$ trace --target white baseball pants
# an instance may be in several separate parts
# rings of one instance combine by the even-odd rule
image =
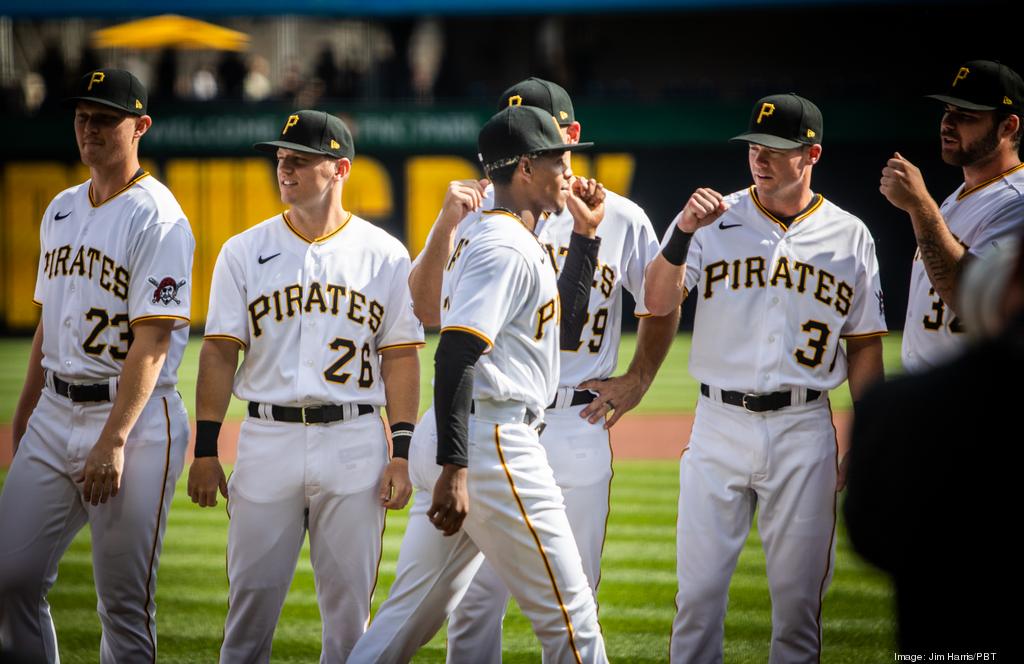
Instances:
[[[79,530],[88,522],[92,541],[93,571],[101,629],[99,661],[105,664],[155,662],[157,644],[155,614],[156,577],[167,516],[177,480],[182,471],[189,434],[188,417],[179,394],[169,389],[150,399],[129,436],[124,449],[124,466],[119,494],[96,507],[83,500],[81,479],[87,458],[109,415],[111,402],[76,404],[44,387],[9,472],[0,501],[0,651],[19,655],[27,661],[58,662],[57,638],[46,595],[57,579],[58,563]]]
[[[385,514],[378,492],[380,477],[387,462],[388,448],[381,418],[368,414],[350,420],[320,425],[266,421],[249,417],[243,423],[239,437],[238,458],[229,482],[229,514],[228,559],[229,605],[220,660],[223,664],[270,662],[272,637],[291,583],[307,529],[310,537],[310,555],[323,627],[321,662],[345,662],[367,623],[380,560]]]
[[[758,526],[765,554],[772,607],[772,637],[769,660],[770,664],[790,664],[820,661],[822,603],[833,572],[836,514],[837,447],[831,412],[826,399],[759,415],[703,397],[699,399],[690,442],[680,461],[680,486],[677,529],[677,573],[679,586],[671,642],[671,660],[674,664],[723,662],[723,631],[730,580],[750,529],[755,511],[759,510]]]

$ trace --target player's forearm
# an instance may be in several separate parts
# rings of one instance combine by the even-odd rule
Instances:
[[[597,237],[588,237],[574,230],[571,235],[568,253],[558,278],[557,286],[561,303],[560,334],[560,349],[565,350],[574,350],[578,348],[580,338],[586,318],[591,288],[597,264],[601,239]]]
[[[214,339],[204,339],[200,353],[196,392],[196,421],[223,422],[231,399],[234,378],[237,367],[239,348],[238,344],[230,340]]]
[[[169,321],[143,321],[133,327],[134,338],[123,366],[112,408],[98,440],[119,446],[123,446],[153,391],[164,363],[170,344],[173,323]]]
[[[425,326],[440,326],[440,303],[442,280],[444,268],[452,249],[451,243],[458,223],[452,224],[441,213],[436,221],[428,236],[426,245],[413,264],[408,280],[415,314]]]
[[[680,310],[677,306],[669,314],[662,316],[652,316],[641,318],[639,322],[636,349],[628,370],[630,374],[637,376],[645,387],[649,387],[664,360],[671,345],[675,338],[680,318]]]
[[[954,309],[957,305],[957,284],[962,262],[966,251],[949,230],[944,221],[937,205],[930,198],[919,207],[909,211],[918,245],[920,255],[932,286],[947,306]]]
[[[852,399],[855,403],[860,401],[871,386],[876,383],[884,380],[883,347],[881,337],[876,336],[865,339],[846,339],[847,361],[847,378]]]
[[[660,252],[648,265],[645,271],[644,286],[645,297],[644,302],[646,308],[653,316],[666,316],[681,305],[684,295],[685,263],[681,265],[672,265]]]
[[[387,416],[390,423],[404,422],[415,423],[418,414],[419,400],[420,366],[417,348],[399,348],[385,351],[381,356],[381,373],[385,388]]]
[[[40,320],[34,335],[27,368],[25,380],[13,418],[12,425],[12,438],[15,452],[16,451],[21,438],[26,430],[29,417],[37,405],[44,383],[44,371],[41,364],[42,360],[43,324]]]

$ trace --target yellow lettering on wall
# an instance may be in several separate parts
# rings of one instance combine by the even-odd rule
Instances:
[[[393,196],[391,178],[383,164],[378,160],[361,154],[353,165],[350,176],[344,186],[343,196],[344,207],[359,216],[372,219],[392,216],[393,208]]]
[[[422,156],[410,158],[406,163],[406,244],[414,258],[423,248],[430,229],[442,206],[449,182],[453,180],[479,178],[480,172],[476,165],[464,158],[448,156]]]
[[[630,193],[635,165],[635,158],[629,153],[612,153],[600,154],[595,156],[573,153],[571,157],[571,164],[573,172],[577,177],[586,178],[594,177],[608,189],[620,195],[628,197]]]

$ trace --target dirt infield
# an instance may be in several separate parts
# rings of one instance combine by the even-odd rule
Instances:
[[[693,420],[693,415],[626,415],[611,431],[612,447],[616,459],[673,459],[679,457],[684,444],[689,438]],[[229,422],[224,428],[221,438],[221,457],[224,463],[234,463],[239,422]],[[0,467],[9,467],[12,458],[11,425],[1,425],[0,430]],[[838,433],[840,450],[844,451],[848,448],[850,413],[838,412],[832,417]],[[190,461],[192,445],[188,447]]]

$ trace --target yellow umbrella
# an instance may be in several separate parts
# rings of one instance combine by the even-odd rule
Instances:
[[[171,47],[180,49],[242,51],[248,48],[250,38],[247,34],[195,19],[178,15],[168,14],[136,20],[95,31],[92,35],[92,42],[95,47],[102,48],[158,49]]]

